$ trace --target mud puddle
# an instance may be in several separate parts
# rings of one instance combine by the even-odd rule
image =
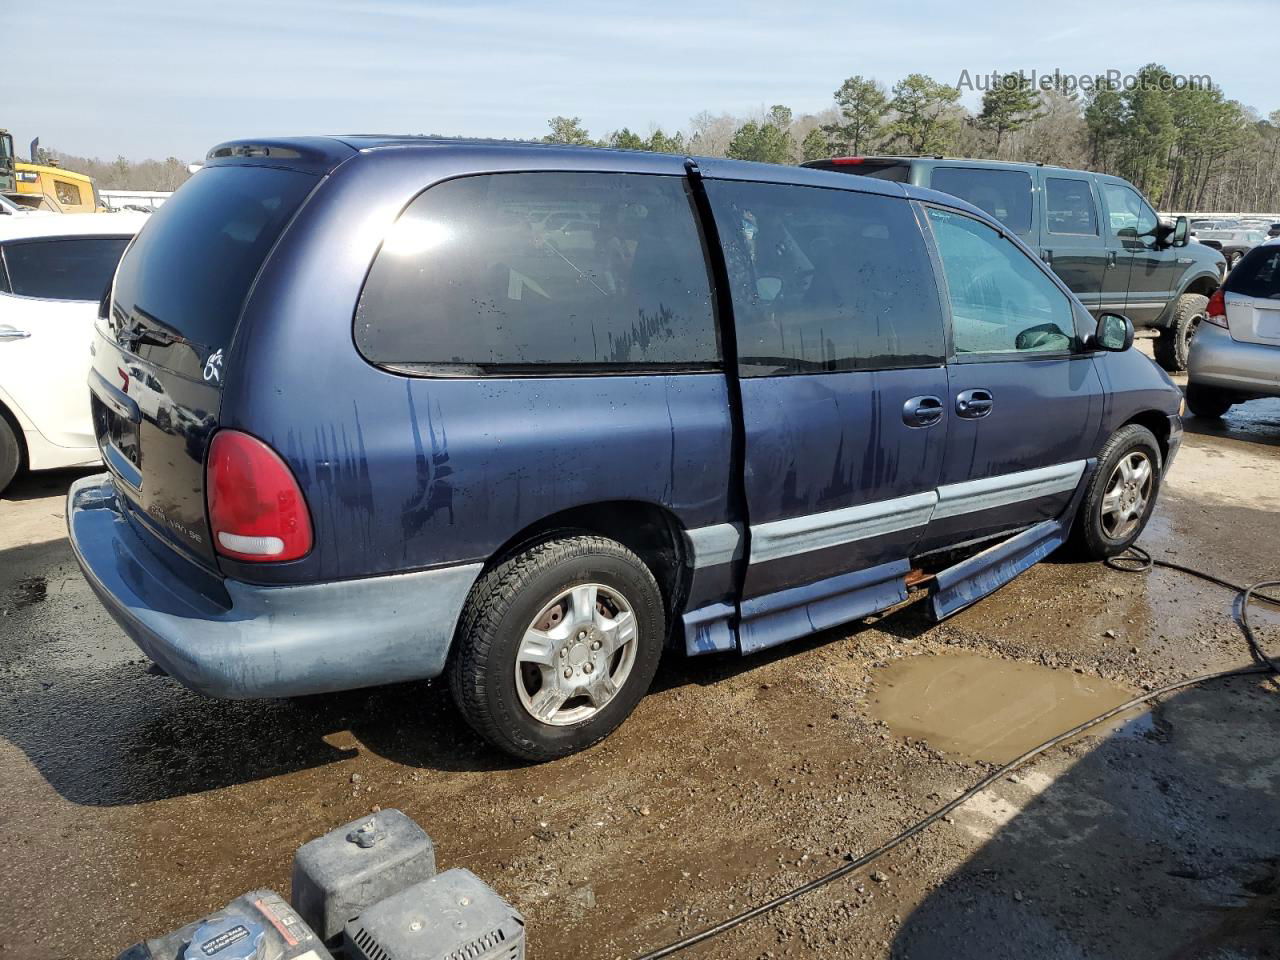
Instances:
[[[1003,763],[1054,736],[1129,699],[1134,693],[1106,681],[1070,671],[964,653],[914,656],[894,661],[874,674],[877,686],[870,700],[871,713],[897,734],[925,739],[933,748],[986,762]],[[1094,729],[1094,733],[1118,728],[1139,713],[1137,709]]]

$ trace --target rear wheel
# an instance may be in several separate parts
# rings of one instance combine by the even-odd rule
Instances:
[[[527,760],[544,761],[579,751],[607,736],[629,715],[648,689],[657,667],[666,631],[662,597],[650,569],[631,551],[611,539],[587,534],[543,541],[508,559],[483,576],[472,591],[462,615],[448,670],[451,688],[460,710],[474,730],[504,751]]]
[[[21,447],[14,430],[5,416],[0,415],[0,492],[4,491],[16,474],[21,464]]]
[[[1197,417],[1212,418],[1221,418],[1235,403],[1230,394],[1215,388],[1194,384],[1189,384],[1186,390],[1186,400],[1188,409]]]
[[[1209,298],[1198,294],[1182,294],[1176,303],[1172,321],[1168,327],[1160,332],[1154,346],[1155,358],[1162,368],[1170,372],[1183,372],[1187,367],[1191,339],[1204,315]]]
[[[1121,553],[1137,540],[1148,520],[1159,492],[1161,477],[1161,452],[1155,437],[1149,430],[1139,424],[1129,424],[1115,432],[1100,451],[1098,468],[1090,481],[1076,519],[1072,538],[1076,553],[1087,559],[1105,559]]]

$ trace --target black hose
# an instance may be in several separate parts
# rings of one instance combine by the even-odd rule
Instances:
[[[985,776],[966,791],[873,850],[785,893],[714,925],[640,956],[636,960],[659,960],[720,935],[865,867],[924,830],[998,780],[1047,750],[1126,711],[1162,695],[1211,680],[1267,673],[1280,674],[1280,660],[1266,657],[1249,624],[1248,607],[1254,599],[1280,605],[1280,599],[1256,591],[1263,587],[1280,586],[1280,580],[1270,580],[1242,586],[1199,570],[1169,561],[1159,560],[1140,548],[1130,547],[1128,553],[1105,561],[1106,565],[1119,571],[1136,573],[1148,571],[1157,566],[1179,571],[1239,592],[1240,605],[1239,623],[1256,664],[1198,676],[1171,683],[1129,700],[1034,747]]]

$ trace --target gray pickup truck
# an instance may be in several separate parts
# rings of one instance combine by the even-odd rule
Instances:
[[[1204,315],[1209,296],[1222,284],[1226,263],[1220,251],[1188,240],[1188,222],[1180,217],[1172,224],[1162,223],[1153,208],[1133,185],[1116,176],[1037,164],[951,158],[868,156],[809,161],[808,166],[914,184],[958,196],[987,211],[1044,258],[1095,317],[1105,311],[1125,313],[1137,327],[1159,330],[1154,350],[1157,361],[1168,371],[1186,370],[1191,336]]]

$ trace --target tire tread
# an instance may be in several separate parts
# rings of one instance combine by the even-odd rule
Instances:
[[[495,716],[485,692],[488,671],[494,667],[492,652],[502,621],[527,584],[535,575],[580,556],[606,554],[625,560],[644,573],[655,595],[661,596],[657,582],[646,564],[633,552],[618,542],[604,536],[586,533],[566,535],[560,530],[506,558],[480,577],[470,594],[460,617],[446,671],[448,682],[458,708],[470,726],[480,735],[503,750],[525,759],[537,761],[552,759],[568,751],[550,751],[536,743],[514,733]],[[574,749],[584,749],[607,736],[612,728],[605,728],[587,742],[576,745]]]

